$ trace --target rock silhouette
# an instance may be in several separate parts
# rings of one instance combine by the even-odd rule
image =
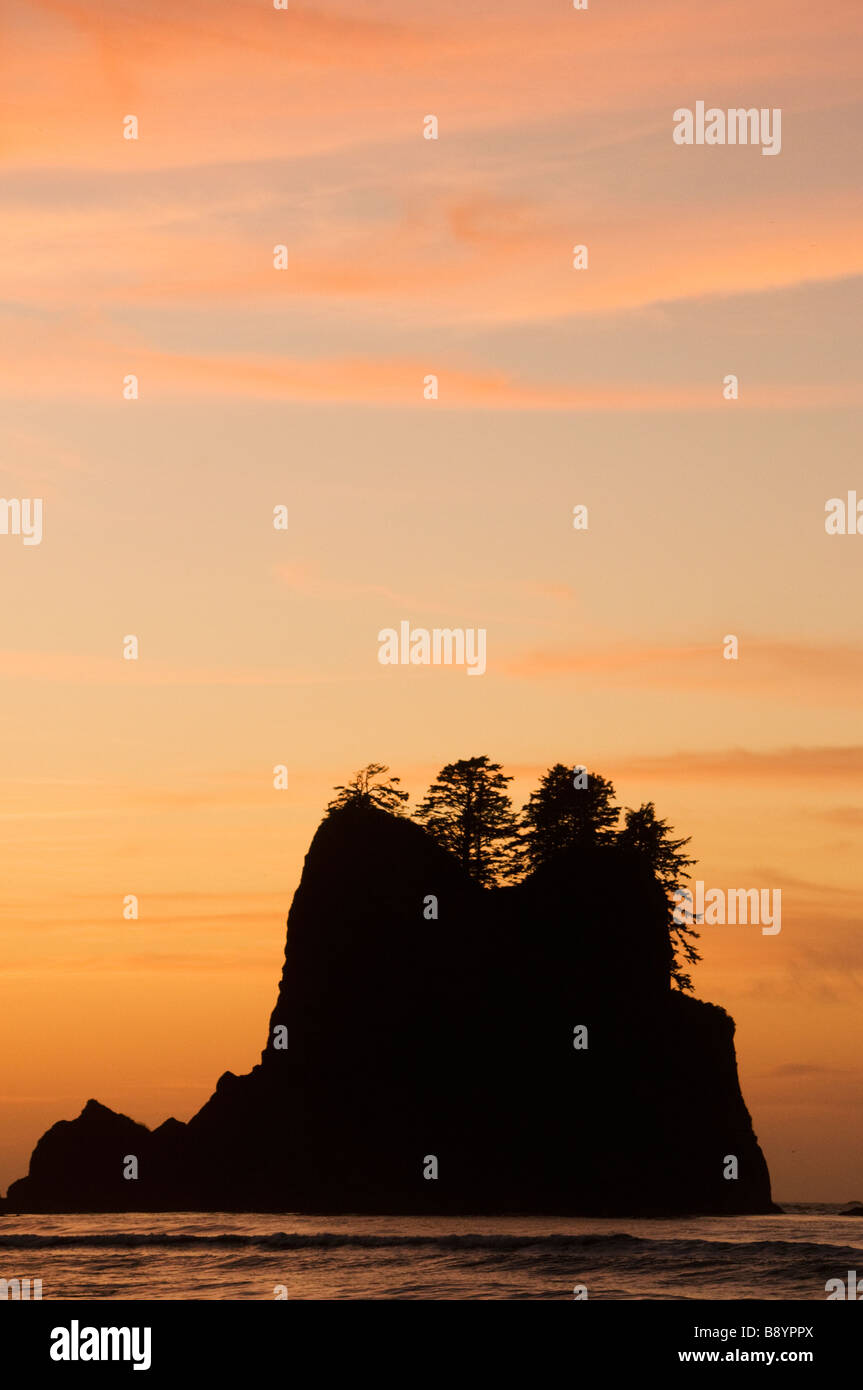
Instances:
[[[722,1010],[669,989],[670,951],[664,895],[643,863],[617,846],[568,852],[516,886],[481,890],[417,824],[371,807],[346,806],[325,818],[312,841],[289,915],[284,969],[261,1061],[247,1076],[222,1075],[212,1096],[187,1125],[171,1119],[152,1132],[90,1100],[77,1120],[55,1124],[36,1144],[28,1176],[9,1187],[7,1211],[211,1210],[622,1215],[772,1212],[768,1171],[738,1085],[732,1019]],[[138,1157],[138,1179],[122,1177],[127,1155]],[[430,894],[438,901],[437,920],[423,914]],[[587,1047],[575,1048],[575,1028],[586,1028]],[[733,1155],[739,1176],[723,1176]]]

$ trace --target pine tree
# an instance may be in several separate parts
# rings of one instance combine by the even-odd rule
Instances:
[[[668,924],[673,956],[671,976],[678,989],[685,991],[693,989],[691,977],[684,967],[695,964],[702,958],[693,943],[700,935],[694,928],[683,923],[675,923],[673,917],[673,894],[682,888],[685,880],[691,878],[688,869],[697,861],[681,853],[692,837],[671,839],[672,829],[667,822],[656,818],[654,802],[641,804],[637,810],[627,809],[625,813],[625,825],[617,837],[618,844],[641,855],[649,865],[666,894],[668,901]]]
[[[593,846],[610,843],[613,839],[612,829],[617,823],[620,810],[613,804],[614,788],[611,782],[598,775],[558,763],[549,769],[523,809],[521,820],[526,859],[531,870],[547,862],[571,846]]]
[[[396,815],[403,815],[402,803],[408,800],[409,793],[398,788],[399,777],[391,777],[382,782],[376,780],[389,770],[386,765],[372,763],[361,769],[347,785],[333,788],[339,794],[329,802],[326,809],[330,812],[349,806],[364,807],[375,807]]]
[[[493,885],[508,872],[513,843],[517,833],[517,823],[505,785],[513,779],[504,775],[500,764],[491,763],[486,755],[458,761],[447,765],[441,770],[415,814],[437,842],[456,856],[473,879],[481,885]]]

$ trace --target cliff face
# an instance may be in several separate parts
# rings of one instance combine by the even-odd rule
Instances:
[[[480,891],[418,825],[372,810],[348,809],[325,819],[313,840],[290,912],[282,981],[261,1060],[248,1076],[223,1075],[210,1101],[184,1126],[173,1120],[152,1132],[91,1102],[77,1120],[56,1125],[38,1142],[28,1177],[10,1187],[7,1206],[14,1210],[208,1209],[625,1214],[771,1211],[769,1176],[737,1083],[733,1022],[722,1010],[668,990],[670,959],[662,893],[638,863],[616,848],[571,854],[514,888]],[[123,1161],[138,1156],[138,1179],[123,1179]],[[734,1156],[738,1178],[722,1176]]]

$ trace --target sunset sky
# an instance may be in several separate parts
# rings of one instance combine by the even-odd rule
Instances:
[[[863,226],[861,190],[863,11],[858,0],[655,0],[493,0],[292,0],[286,13],[261,0],[6,0],[0,46],[4,248],[0,266],[0,439],[4,498],[44,498],[43,543],[0,534],[0,675],[4,679],[0,1011],[0,1191],[23,1172],[39,1134],[93,1097],[148,1124],[195,1113],[224,1071],[245,1072],[258,1060],[281,969],[286,912],[331,788],[371,759],[388,763],[417,801],[443,762],[485,753],[506,765],[519,806],[551,762],[581,763],[613,779],[622,806],[650,800],[691,843],[708,886],[782,889],[782,934],[747,927],[704,928],[695,991],[734,1016],[741,1085],[780,1200],[863,1200],[863,608],[863,537],[825,534],[825,502],[863,488]],[[487,628],[488,672],[379,665],[377,632],[399,625]],[[782,109],[782,150],[675,145],[672,113],[696,104]],[[122,920],[124,895],[140,896],[140,921]],[[724,635],[739,636],[740,661],[722,660]],[[589,531],[572,530],[574,505],[589,506]],[[140,660],[121,659],[125,635],[139,636]],[[589,270],[572,269],[573,245],[589,246]],[[289,789],[273,790],[273,765],[289,766]],[[127,374],[139,376],[140,399],[122,399]],[[288,532],[273,530],[276,504],[289,507]],[[439,400],[422,398],[428,373],[439,376]],[[288,270],[273,269],[275,245],[289,246]],[[741,399],[723,399],[723,378],[734,373]],[[439,139],[422,138],[426,115],[438,116]],[[122,138],[131,113],[140,138]]]

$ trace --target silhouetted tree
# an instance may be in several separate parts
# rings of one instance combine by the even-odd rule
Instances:
[[[555,857],[560,851],[572,846],[593,846],[609,843],[614,839],[611,829],[617,822],[620,810],[613,804],[614,790],[611,782],[596,774],[573,769],[559,762],[549,769],[523,809],[521,819],[525,857],[531,870]]]
[[[396,815],[403,814],[402,803],[408,800],[410,794],[397,786],[399,777],[390,777],[380,783],[376,780],[389,770],[387,765],[372,763],[361,769],[347,785],[333,788],[339,794],[326,805],[328,812],[348,806],[375,807]]]
[[[625,813],[625,825],[617,837],[618,844],[639,853],[650,866],[667,895],[669,932],[673,954],[671,977],[679,990],[693,990],[692,981],[684,966],[695,964],[702,958],[693,943],[701,935],[685,923],[677,924],[673,919],[673,894],[684,887],[684,881],[690,878],[688,870],[696,861],[681,852],[691,838],[672,839],[672,829],[667,822],[656,818],[654,802],[641,804],[637,810],[627,809]]]
[[[458,761],[447,765],[441,770],[415,814],[437,842],[453,853],[476,882],[482,885],[494,884],[508,872],[513,842],[517,834],[517,823],[506,787],[512,778],[503,774],[500,764],[491,763],[486,755]]]

